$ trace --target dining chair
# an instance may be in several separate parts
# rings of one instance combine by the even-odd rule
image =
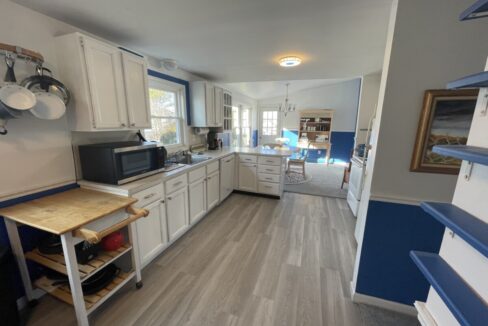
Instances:
[[[288,160],[287,172],[288,174],[291,170],[291,166],[296,166],[301,167],[302,173],[304,177],[306,172],[305,169],[306,161],[308,156],[309,150],[309,148],[305,148],[305,149],[297,147],[295,150],[295,153],[290,156]]]

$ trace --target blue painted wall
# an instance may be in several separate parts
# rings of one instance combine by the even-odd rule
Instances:
[[[26,226],[19,227],[19,232],[24,250],[29,251],[37,247],[38,242],[41,238],[46,236],[49,233]],[[64,186],[52,189],[5,201],[0,202],[0,208],[11,206],[20,203],[36,199],[78,187],[77,183]],[[0,245],[10,247],[9,239],[7,234],[3,217],[0,217]],[[24,291],[18,270],[16,264],[14,267],[16,272],[14,276],[15,282],[15,289],[18,299],[24,295]],[[43,268],[36,264],[30,261],[28,261],[29,270],[32,278],[35,279],[41,275]]]
[[[331,136],[332,148],[330,158],[331,156],[331,161],[335,163],[348,162],[350,161],[350,155],[352,148],[353,150],[354,142],[355,132],[332,131]],[[326,150],[311,150],[307,159],[307,162],[316,163],[325,163]],[[290,139],[289,146],[293,147],[297,146],[298,140],[298,130],[282,129],[282,137]]]
[[[412,306],[415,300],[425,301],[429,290],[429,284],[416,267],[408,255],[411,250],[418,250],[436,253],[439,251],[445,227],[431,217],[418,206],[377,201],[370,201],[368,211],[359,266],[356,288],[356,292],[367,295]]]
[[[252,147],[257,147],[258,145],[258,130],[253,130],[252,133]]]

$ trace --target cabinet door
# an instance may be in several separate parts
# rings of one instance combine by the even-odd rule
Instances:
[[[215,172],[207,177],[207,204],[208,210],[212,209],[214,207],[218,204],[220,197],[220,187],[219,172]]]
[[[163,249],[167,242],[165,214],[165,210],[164,203],[161,204],[159,200],[145,207],[149,211],[149,215],[147,217],[138,219],[136,222],[139,255],[142,267],[146,265],[156,257]]]
[[[151,120],[148,92],[147,69],[145,59],[131,54],[122,52],[122,57],[124,80],[128,114],[129,128],[151,128]]]
[[[215,120],[215,125],[218,126],[222,126],[223,124],[223,95],[224,93],[222,88],[218,87],[214,87],[214,100]]]
[[[85,37],[83,41],[88,79],[92,104],[94,128],[101,129],[119,129],[127,127],[128,121],[121,58],[120,50],[105,44]]]
[[[168,229],[169,239],[172,240],[176,238],[181,234],[187,229],[189,225],[188,214],[188,192],[187,187],[167,195],[166,203],[167,213]]]
[[[205,104],[206,118],[207,126],[216,126],[215,104],[214,101],[214,92],[213,87],[211,84],[207,83],[205,85]]]
[[[239,168],[239,176],[238,180],[239,184],[239,189],[244,191],[257,192],[257,164],[249,163],[240,163]]]
[[[221,171],[220,175],[221,181],[221,189],[220,193],[222,201],[233,191],[234,187],[234,164],[235,162],[234,157],[228,157],[221,160]]]
[[[207,211],[206,184],[205,178],[190,184],[189,189],[189,212],[190,224],[195,222],[205,215]]]

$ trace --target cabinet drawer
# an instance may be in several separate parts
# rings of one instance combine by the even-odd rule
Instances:
[[[161,200],[164,195],[164,192],[162,183],[157,185],[156,185],[146,189],[134,194],[133,197],[138,199],[138,202],[134,205],[137,207],[144,207],[153,202],[159,200]]]
[[[179,176],[172,179],[166,181],[165,184],[166,193],[169,194],[187,185],[187,175],[186,173],[184,174]]]
[[[259,164],[271,165],[275,165],[279,166],[281,163],[281,158],[279,157],[261,156],[259,156],[258,161]]]
[[[219,160],[215,161],[207,165],[207,175],[219,170],[219,161],[217,161]]]
[[[191,183],[200,179],[204,178],[206,175],[206,169],[205,167],[201,167],[199,168],[189,172],[189,183]]]
[[[241,162],[252,163],[256,163],[257,161],[257,156],[253,155],[251,155],[239,154],[240,163]]]
[[[280,185],[276,183],[262,182],[260,181],[258,185],[258,191],[261,193],[273,195],[279,195],[279,193]]]
[[[276,174],[280,174],[281,172],[281,168],[280,166],[264,165],[258,165],[258,173]]]
[[[267,182],[278,183],[280,182],[280,175],[263,173],[259,173],[258,176],[259,181]]]

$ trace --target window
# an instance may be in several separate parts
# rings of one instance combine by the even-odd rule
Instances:
[[[262,114],[262,132],[264,136],[272,136],[277,135],[278,129],[278,112],[276,111],[263,111]]]
[[[168,146],[174,146],[183,144],[183,94],[182,86],[156,79],[150,79],[149,94],[151,115],[152,129],[145,129],[144,134],[148,141],[156,141]]]
[[[244,146],[250,146],[251,136],[251,131],[250,116],[251,112],[249,108],[245,108],[241,105],[232,107],[233,129],[233,136],[232,145],[237,147]]]

